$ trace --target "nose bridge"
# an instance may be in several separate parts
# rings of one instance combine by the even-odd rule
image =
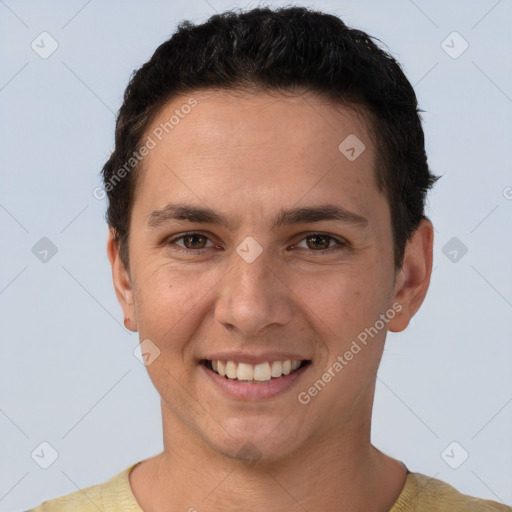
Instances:
[[[259,293],[258,289],[264,282],[268,281],[270,276],[274,274],[270,270],[274,259],[268,248],[264,242],[260,243],[250,236],[244,239],[236,248],[236,254],[233,254],[233,270],[232,272],[234,281],[240,285],[239,289]]]
[[[216,317],[219,322],[225,325],[230,324],[240,330],[243,334],[252,335],[256,334],[270,324],[284,324],[288,322],[291,316],[290,298],[283,283],[276,276],[277,271],[273,265],[275,258],[268,249],[251,237],[247,237],[238,246],[233,254],[232,268],[221,284],[221,293],[216,306]]]

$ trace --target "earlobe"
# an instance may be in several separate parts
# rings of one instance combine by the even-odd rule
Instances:
[[[121,259],[118,244],[111,228],[108,233],[107,244],[107,253],[111,266],[113,282],[116,295],[122,309],[124,317],[124,324],[127,329],[136,333],[137,329],[135,320],[135,316],[131,278],[129,271],[125,266]]]
[[[393,301],[401,304],[402,310],[389,323],[388,327],[391,332],[399,332],[405,329],[422,304],[428,290],[432,270],[433,254],[433,225],[428,219],[423,219],[410,240],[406,246],[402,268],[398,273],[395,284]]]

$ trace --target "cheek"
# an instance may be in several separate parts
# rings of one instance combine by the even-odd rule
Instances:
[[[387,292],[375,265],[371,264],[362,264],[354,267],[341,267],[337,270],[297,279],[294,289],[302,302],[331,330],[331,335],[354,334],[353,330],[363,327],[370,322],[374,322],[376,317],[381,313],[381,309],[386,307],[386,300]]]
[[[381,315],[388,311],[389,279],[385,279],[374,263],[366,265],[362,265],[357,269],[340,269],[338,274],[331,274],[329,279],[325,279],[322,289],[314,298],[306,299],[308,284],[311,290],[313,282],[305,283],[300,295],[306,306],[302,309],[314,323],[313,328],[320,336],[325,354],[324,366],[319,367],[312,381],[321,378],[321,374],[330,368],[336,376],[335,380],[338,384],[331,387],[329,392],[324,395],[327,400],[340,398],[337,394],[340,386],[347,390],[346,400],[350,400],[351,391],[355,392],[365,386],[376,370],[382,353],[386,329],[381,327]],[[334,361],[338,361],[337,368],[333,368]]]
[[[174,345],[179,344],[178,339],[183,337],[187,327],[194,323],[194,315],[215,285],[216,281],[210,273],[202,272],[182,264],[179,269],[176,265],[165,264],[154,262],[142,267],[134,280],[134,286],[138,292],[134,295],[138,325],[140,336],[149,338],[161,343],[167,342],[170,338],[177,341]],[[148,257],[147,261],[151,261]]]

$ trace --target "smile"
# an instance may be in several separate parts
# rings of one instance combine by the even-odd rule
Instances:
[[[258,401],[276,398],[292,390],[309,370],[313,363],[312,359],[305,359],[300,353],[272,352],[249,353],[238,351],[204,354],[198,365],[201,372],[213,385],[214,393],[220,392],[222,396],[239,401],[254,400]]]
[[[230,380],[256,384],[261,383],[265,383],[291,374],[309,363],[307,360],[296,360],[270,361],[254,364],[233,361],[233,360],[224,361],[220,360],[203,360],[203,363],[207,368],[220,376]]]

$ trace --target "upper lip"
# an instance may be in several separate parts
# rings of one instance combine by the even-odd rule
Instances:
[[[295,353],[283,352],[269,352],[254,354],[256,353],[251,354],[246,352],[218,352],[207,355],[202,359],[213,361],[217,360],[224,361],[232,361],[251,364],[257,364],[267,362],[292,360],[297,360],[301,361],[306,360],[310,360],[310,358],[299,355]]]

